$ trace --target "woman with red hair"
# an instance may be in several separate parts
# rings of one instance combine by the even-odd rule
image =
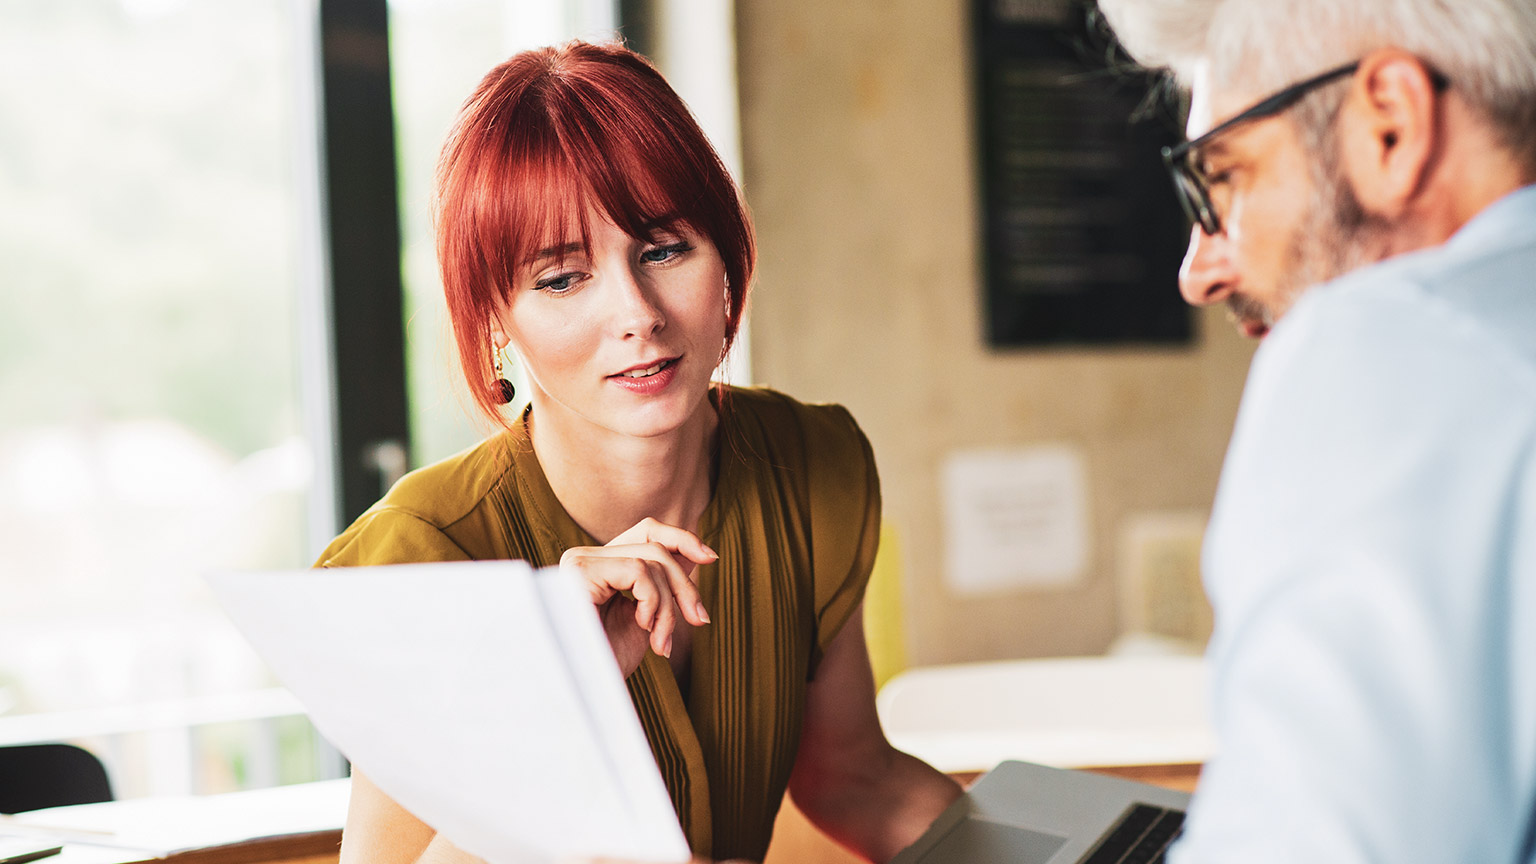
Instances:
[[[860,617],[861,601],[878,543],[881,497],[870,445],[842,407],[805,405],[775,391],[711,384],[737,330],[755,265],[751,226],[730,176],[680,99],[644,58],[620,46],[577,43],[521,53],[489,72],[463,107],[441,155],[436,184],[437,252],[463,370],[475,402],[502,428],[477,447],[408,475],[325,550],[321,566],[503,558],[572,568],[586,580],[689,843],[700,857],[762,859],[784,791],[825,832],[874,861],[885,860],[916,838],[960,791],[953,781],[888,744],[879,726]],[[462,854],[355,771],[341,859],[372,863],[463,860]],[[512,386],[502,375],[505,357],[518,363],[529,388],[527,407],[511,412]]]

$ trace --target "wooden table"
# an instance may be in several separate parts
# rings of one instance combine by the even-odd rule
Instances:
[[[297,845],[292,838],[256,841],[239,846],[186,852],[165,857],[149,857],[126,850],[114,850],[103,847],[69,843],[59,856],[40,859],[40,864],[337,864],[339,857],[340,830],[323,837],[316,835]]]

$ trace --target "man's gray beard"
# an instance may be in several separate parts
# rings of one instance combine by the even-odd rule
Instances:
[[[1312,159],[1310,165],[1311,193],[1307,216],[1292,234],[1287,255],[1287,269],[1280,276],[1274,307],[1266,310],[1276,319],[1283,315],[1307,289],[1364,266],[1378,262],[1385,257],[1385,240],[1390,226],[1384,220],[1365,211],[1351,185],[1338,169],[1341,160],[1336,147],[1327,147],[1316,152],[1334,151],[1334,159]]]

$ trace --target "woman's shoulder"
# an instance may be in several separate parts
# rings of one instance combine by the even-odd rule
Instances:
[[[724,409],[741,425],[753,426],[771,440],[781,443],[793,441],[804,446],[817,447],[857,445],[864,441],[864,434],[848,410],[840,404],[802,402],[780,391],[764,387],[732,387],[727,390]]]
[[[850,413],[839,404],[806,404],[776,391],[759,388],[731,390],[727,411],[735,428],[760,433],[748,446],[767,457],[753,460],[759,477],[772,477],[798,490],[804,503],[805,528],[813,538],[809,588],[817,617],[816,645],[812,660],[813,667],[862,599],[878,545],[881,505],[880,485],[872,448]]]
[[[812,499],[842,498],[851,490],[865,491],[879,484],[871,445],[848,410],[836,403],[804,403],[776,390],[756,387],[731,389],[726,397],[724,413],[737,440],[733,448],[759,477],[773,476],[796,485],[804,484]]]
[[[509,435],[502,432],[452,456],[407,473],[376,503],[355,520],[322,554],[318,563],[323,566],[480,557],[463,548],[454,536],[453,528],[483,508],[492,492],[509,479],[512,469]]]
[[[515,446],[510,432],[501,432],[444,459],[409,472],[397,482],[377,505],[410,511],[441,527],[447,527],[475,509],[498,484],[505,482],[513,468],[510,447]]]

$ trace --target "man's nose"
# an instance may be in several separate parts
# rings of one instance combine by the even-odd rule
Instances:
[[[1213,235],[1207,234],[1198,224],[1192,228],[1190,243],[1180,269],[1180,286],[1183,297],[1192,305],[1201,306],[1223,302],[1238,289],[1239,274],[1231,253],[1230,243],[1224,232]]]

